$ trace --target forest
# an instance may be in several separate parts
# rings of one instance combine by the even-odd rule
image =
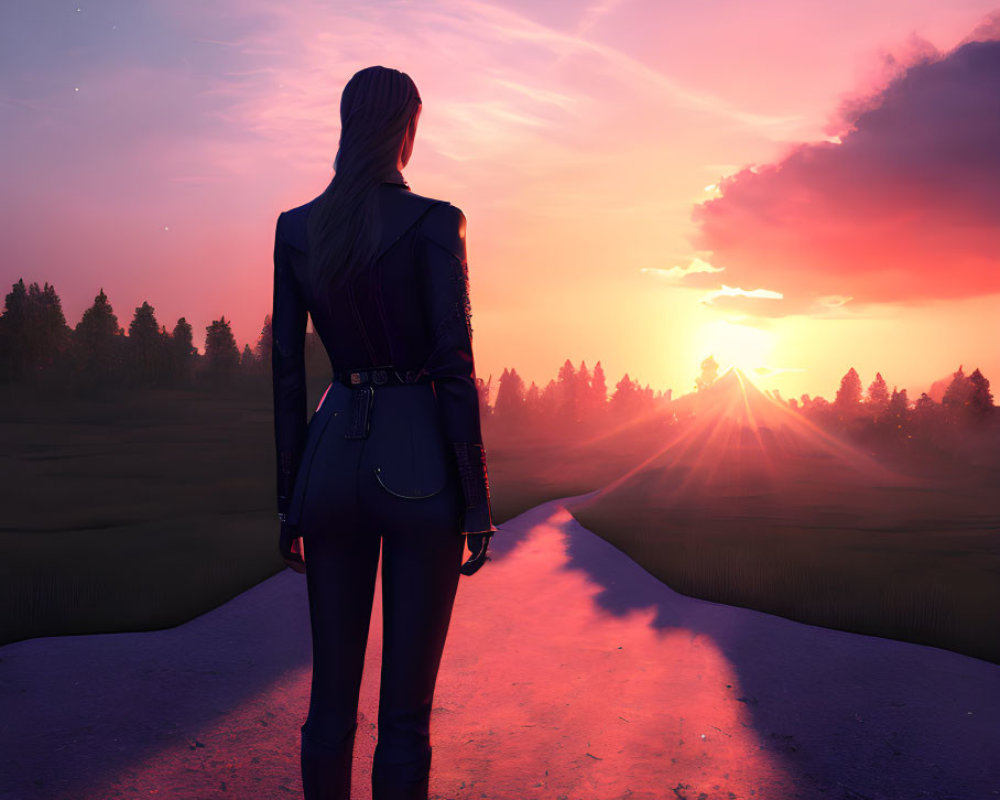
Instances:
[[[157,320],[154,307],[145,301],[135,309],[127,330],[122,326],[103,287],[74,327],[67,323],[54,285],[26,284],[22,277],[7,294],[0,322],[0,383],[53,385],[76,393],[101,392],[122,387],[211,388],[234,383],[265,383],[270,376],[271,344],[270,314],[265,316],[258,339],[240,348],[224,315],[206,327],[199,352],[191,324],[181,316],[170,330]],[[484,430],[505,435],[538,437],[587,436],[639,419],[662,416],[664,424],[678,423],[690,414],[690,404],[674,401],[673,390],[656,391],[625,373],[611,388],[599,360],[591,370],[583,360],[577,367],[567,358],[546,386],[527,385],[514,367],[505,368],[497,379],[477,377]],[[904,447],[913,440],[942,443],[956,432],[971,431],[994,420],[996,409],[988,380],[977,367],[967,375],[962,365],[947,379],[936,382],[930,390],[911,400],[906,388],[891,388],[879,372],[865,390],[862,379],[852,366],[846,373],[833,400],[819,396],[784,399],[776,389],[766,394],[825,429],[871,447],[883,450]],[[305,360],[310,383],[329,381],[330,367],[321,342],[310,326],[305,340]],[[690,388],[695,393],[706,391],[718,380],[719,364],[709,355]]]

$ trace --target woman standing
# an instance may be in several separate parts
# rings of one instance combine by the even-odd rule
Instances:
[[[281,551],[290,567],[306,572],[313,646],[312,686],[308,716],[301,728],[301,767],[306,800],[348,800],[361,678],[381,546],[383,642],[377,742],[372,769],[373,800],[425,800],[431,759],[429,728],[433,694],[460,573],[471,575],[483,564],[494,532],[472,349],[464,216],[457,206],[411,193],[400,171],[410,159],[422,103],[415,85],[405,73],[375,65],[353,75],[340,100],[341,133],[333,180],[318,198],[278,216],[274,254],[273,381]],[[304,343],[307,312],[329,356],[334,378],[307,424]],[[473,555],[462,565],[465,543]]]

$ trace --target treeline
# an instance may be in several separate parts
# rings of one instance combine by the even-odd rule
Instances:
[[[583,360],[576,368],[568,358],[560,368],[557,376],[540,388],[533,380],[528,387],[514,368],[505,368],[499,377],[494,401],[490,405],[487,399],[492,396],[492,378],[485,382],[479,379],[481,414],[487,427],[500,429],[507,434],[524,433],[530,435],[592,432],[631,420],[654,415],[668,406],[671,400],[671,390],[654,391],[648,384],[644,386],[625,373],[609,392],[605,372],[599,360],[591,371]]]
[[[26,283],[21,278],[6,296],[0,323],[0,381],[8,383],[54,383],[62,388],[95,389],[128,385],[159,387],[184,386],[201,382],[215,385],[243,377],[267,381],[271,370],[272,335],[270,315],[266,315],[257,342],[239,347],[224,315],[205,328],[202,353],[195,347],[193,327],[181,316],[170,330],[156,319],[155,310],[147,301],[136,308],[126,331],[102,288],[75,326],[67,325],[60,298],[51,284]],[[610,390],[600,361],[590,370],[582,360],[577,368],[567,359],[556,376],[541,388],[533,382],[528,387],[514,368],[505,369],[498,379],[493,402],[493,378],[477,380],[484,424],[515,433],[584,431],[650,414],[670,403],[670,392],[655,391],[626,374]],[[310,330],[306,334],[305,359],[309,377],[329,376],[330,364],[318,335]]]
[[[63,388],[99,388],[132,385],[170,387],[203,383],[215,385],[243,377],[266,381],[270,375],[272,340],[270,315],[266,315],[257,341],[239,348],[224,315],[205,328],[202,353],[195,347],[193,327],[181,316],[170,330],[156,319],[154,308],[146,301],[136,308],[126,331],[102,288],[74,327],[67,324],[59,297],[51,284],[26,283],[21,278],[6,296],[0,323],[0,382],[51,382]],[[542,386],[526,383],[514,368],[504,368],[494,391],[493,378],[477,380],[483,424],[510,434],[583,434],[641,418],[663,417],[671,421],[671,390],[656,391],[625,374],[610,388],[600,361],[590,370],[582,360],[577,368],[568,358],[555,377]],[[890,389],[879,372],[865,391],[860,377],[853,367],[844,375],[834,401],[803,395],[786,403],[830,431],[872,441],[932,438],[937,432],[974,427],[997,418],[989,381],[978,368],[967,376],[960,366],[946,385],[937,387],[938,401],[925,392],[912,403],[905,389]],[[309,378],[330,374],[328,358],[316,332],[306,333],[305,358]],[[711,356],[702,363],[702,373],[694,385],[702,392],[715,381],[719,367]]]
[[[998,421],[997,409],[994,404],[989,381],[978,368],[967,376],[961,364],[946,383],[937,385],[930,391],[941,396],[939,401],[924,391],[915,401],[911,401],[905,388],[891,390],[879,372],[865,391],[858,372],[853,367],[844,375],[833,402],[803,394],[800,400],[790,399],[787,403],[827,430],[870,444],[904,443],[910,440],[932,441],[950,439],[956,433],[972,433]]]
[[[50,283],[26,285],[22,277],[7,294],[0,322],[0,383],[54,383],[63,388],[90,389],[126,386],[183,386],[201,382],[212,384],[224,383],[243,376],[269,376],[272,344],[270,315],[266,315],[258,341],[239,350],[229,322],[223,314],[204,330],[202,353],[195,347],[193,326],[181,316],[170,330],[157,320],[154,307],[145,301],[135,309],[126,331],[102,288],[74,327],[67,324],[59,296]],[[311,372],[327,363],[317,336],[310,330],[306,344],[306,356]]]

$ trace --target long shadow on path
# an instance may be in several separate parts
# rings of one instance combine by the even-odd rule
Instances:
[[[673,592],[607,542],[579,526],[558,500],[506,522],[494,540],[493,559],[477,575],[462,579],[435,695],[431,797],[503,800],[715,798],[947,798],[985,800],[1000,791],[1000,667],[943,650],[805,625],[767,614],[698,600]],[[193,621],[165,631],[36,639],[0,647],[0,799],[133,798],[152,794],[181,798],[302,796],[298,770],[298,729],[307,711],[311,657],[305,577],[287,570]],[[369,798],[370,759],[375,743],[382,618],[378,583],[362,691],[354,784],[356,798]]]
[[[742,693],[735,701],[745,704],[763,750],[780,755],[801,796],[864,798],[987,798],[1000,796],[1000,666],[942,649],[808,625],[773,615],[691,598],[669,589],[610,544],[569,519],[561,525],[566,536],[567,568],[583,570],[601,589],[592,599],[602,608],[620,617],[642,607],[655,612],[649,623],[659,631],[686,630],[693,637],[706,637],[734,669]]]

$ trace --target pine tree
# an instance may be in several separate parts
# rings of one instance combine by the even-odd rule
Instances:
[[[255,348],[255,354],[262,366],[269,370],[271,365],[273,345],[273,336],[271,314],[266,314],[262,329]]]
[[[885,412],[889,406],[890,399],[887,385],[881,373],[877,373],[874,381],[872,382],[867,391],[867,404],[873,416],[878,416]]]
[[[28,292],[22,277],[17,283],[13,284],[11,292],[6,295],[4,311],[0,319],[0,355],[4,380],[11,380],[15,381],[24,379],[31,372],[31,362],[29,324]]]
[[[946,410],[948,421],[957,422],[966,418],[969,414],[974,388],[968,377],[964,373],[961,364],[958,369],[953,375],[952,380],[949,384],[942,399],[941,405]]]
[[[559,387],[556,379],[551,378],[540,392],[539,405],[539,418],[548,422],[553,422],[558,420],[559,416],[558,397],[559,391]]]
[[[701,374],[696,380],[695,385],[696,391],[700,392],[710,387],[717,380],[719,365],[712,355],[701,362]]]
[[[894,386],[889,402],[889,414],[895,417],[902,417],[908,410],[909,405],[907,391],[905,388],[898,391]]]
[[[852,412],[856,410],[860,404],[862,390],[862,386],[860,378],[853,366],[843,377],[835,399],[835,405],[843,411]]]
[[[102,287],[92,306],[86,310],[73,332],[74,365],[82,382],[91,385],[118,383],[124,376],[124,353],[125,343],[124,330],[119,327],[117,317]]]
[[[617,383],[609,403],[609,410],[616,419],[623,420],[632,416],[638,409],[640,394],[638,382],[634,382],[626,372]]]
[[[576,372],[574,379],[576,398],[576,415],[578,420],[585,420],[590,418],[592,405],[591,400],[591,374],[584,360],[581,360],[580,365]]]
[[[897,433],[903,432],[909,420],[909,405],[907,391],[905,388],[899,391],[894,387],[888,403],[885,415],[890,423],[895,429]]]
[[[130,364],[134,369],[134,379],[144,384],[151,384],[163,379],[164,354],[162,348],[162,340],[154,309],[148,302],[144,301],[141,306],[137,307],[129,327],[127,343]]]
[[[48,368],[67,351],[70,342],[71,330],[67,324],[60,300],[53,285],[46,282],[42,291],[38,297],[39,321],[39,342],[38,365],[44,369]]]
[[[541,391],[533,380],[525,393],[525,416],[528,424],[533,424],[541,418],[543,413],[542,408],[542,396]]]
[[[505,368],[499,379],[497,395],[494,405],[494,414],[496,418],[506,423],[517,424],[523,422],[525,401],[523,380],[514,368]]]
[[[503,397],[505,384],[507,383],[509,379],[510,369],[505,366],[498,380],[498,391],[496,400],[494,403],[494,414],[499,406],[501,410],[502,415],[502,407],[505,401]]]
[[[242,352],[241,352],[239,365],[240,371],[244,374],[252,374],[256,373],[258,364],[257,359],[250,347],[249,343],[246,343]]]
[[[187,322],[185,317],[180,317],[176,323],[171,335],[175,348],[179,354],[187,358],[192,358],[198,354],[193,342],[193,330],[191,325]]]
[[[169,346],[171,369],[176,379],[183,384],[188,382],[194,373],[194,368],[199,356],[198,352],[193,343],[193,330],[191,325],[187,322],[185,317],[180,317],[170,335]]]
[[[218,320],[214,320],[206,329],[205,354],[209,374],[218,377],[225,377],[233,374],[239,365],[239,351],[229,323],[223,316]]]
[[[36,281],[26,287],[22,278],[12,286],[12,291],[6,296],[4,312],[0,318],[0,375],[6,380],[22,380],[35,377],[48,370],[65,354],[70,341],[70,329],[66,323],[59,298],[53,286],[46,282],[42,290]]]
[[[969,379],[972,389],[969,406],[974,417],[985,418],[993,411],[993,396],[990,390],[990,382],[977,367],[970,375]]]
[[[591,378],[591,402],[593,407],[599,415],[606,411],[608,397],[607,396],[607,388],[606,377],[601,363],[599,360],[595,365]]]
[[[915,402],[913,409],[909,416],[915,429],[922,438],[931,435],[940,428],[945,415],[945,409],[924,391]]]
[[[579,412],[579,396],[577,388],[576,371],[568,357],[558,372],[557,384],[558,388],[557,413],[561,420],[570,424],[577,421]]]

